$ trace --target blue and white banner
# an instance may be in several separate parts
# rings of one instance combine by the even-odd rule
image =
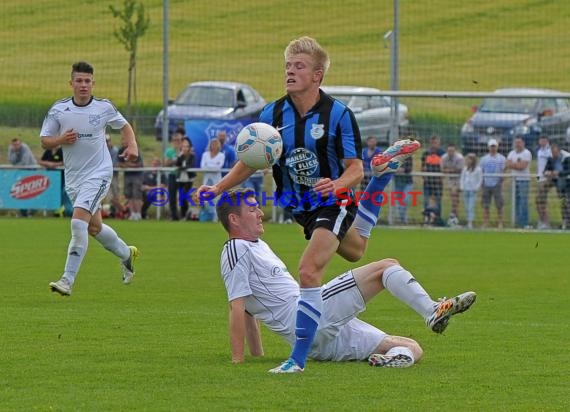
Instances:
[[[239,120],[186,120],[185,127],[186,134],[192,142],[195,154],[196,167],[200,167],[200,163],[203,152],[207,150],[209,141],[217,137],[218,132],[225,131],[227,136],[226,143],[233,145],[238,134],[244,126],[255,121],[255,119],[243,119]]]
[[[61,206],[62,190],[61,171],[57,170],[51,170],[37,169],[31,170],[13,169],[0,169],[0,209],[42,209],[53,210],[57,209]]]

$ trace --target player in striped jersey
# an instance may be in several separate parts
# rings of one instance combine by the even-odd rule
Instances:
[[[357,315],[365,310],[367,303],[385,288],[417,312],[431,326],[435,324],[445,327],[452,315],[467,310],[476,298],[474,292],[467,292],[451,299],[446,299],[443,306],[438,302],[433,301],[413,276],[394,259],[384,259],[346,272],[319,288],[323,303],[323,312],[318,331],[309,350],[309,357],[316,360],[331,361],[368,360],[372,366],[399,367],[410,366],[421,358],[422,350],[418,343],[408,338],[388,335],[375,327],[358,319]],[[296,312],[300,299],[300,289],[282,261],[260,237],[264,232],[262,214],[253,192],[243,189],[230,192],[223,202],[219,202],[217,209],[219,220],[229,234],[229,239],[224,245],[221,255],[221,273],[227,292],[230,311],[229,320],[230,344],[233,363],[244,362],[246,341],[252,356],[262,356],[264,352],[257,321],[264,323],[270,330],[281,336],[293,347],[296,340]],[[296,364],[281,372],[291,373],[304,371]],[[445,310],[436,311],[445,305]]]
[[[134,275],[134,261],[139,254],[135,246],[127,246],[112,228],[102,222],[100,206],[109,189],[113,173],[113,165],[106,143],[106,126],[120,130],[122,138],[127,146],[122,156],[129,160],[135,160],[138,156],[138,149],[133,128],[109,100],[96,98],[92,94],[94,84],[93,67],[85,62],[76,62],[72,67],[70,84],[73,91],[73,97],[63,99],[56,102],[50,109],[44,120],[40,134],[42,147],[48,149],[61,145],[63,152],[65,172],[65,189],[73,204],[73,213],[71,221],[71,237],[63,275],[60,280],[48,284],[53,291],[65,296],[70,295],[75,279],[88,246],[88,235],[92,236],[122,261],[123,283],[127,284],[131,282]]]
[[[288,209],[293,212],[294,218],[304,229],[305,237],[309,241],[298,267],[301,290],[301,298],[297,315],[297,340],[290,359],[270,372],[280,372],[294,364],[302,369],[321,316],[323,303],[320,290],[325,268],[336,252],[349,261],[357,261],[363,256],[372,230],[379,216],[381,203],[378,196],[372,196],[355,206],[353,189],[363,178],[361,136],[352,111],[344,104],[323,92],[320,87],[330,63],[327,52],[311,37],[302,37],[290,42],[285,51],[285,83],[286,95],[265,107],[260,116],[260,121],[271,124],[280,130],[283,140],[283,155],[273,169],[273,176],[277,186],[277,195],[292,194]],[[375,175],[365,190],[372,194],[381,193],[403,161],[421,146],[411,139],[397,142],[381,154],[374,157],[371,163]],[[256,171],[239,160],[229,173],[217,185],[200,187],[195,194],[196,198],[206,191],[217,195],[243,182]],[[353,200],[349,205],[336,204],[340,192]],[[327,202],[318,202],[325,197]]]

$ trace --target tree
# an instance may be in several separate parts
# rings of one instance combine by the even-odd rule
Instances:
[[[123,24],[119,29],[114,31],[114,35],[125,48],[129,54],[128,79],[127,114],[129,121],[133,122],[133,112],[131,102],[131,98],[133,98],[135,110],[135,114],[138,115],[138,111],[136,87],[136,66],[138,41],[145,33],[149,26],[150,20],[148,14],[145,15],[144,5],[134,0],[124,0],[124,8],[120,10],[109,4],[109,9],[115,18],[119,18]]]

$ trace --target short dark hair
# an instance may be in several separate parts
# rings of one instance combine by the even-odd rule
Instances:
[[[83,73],[94,74],[94,70],[92,66],[88,63],[84,61],[81,61],[77,62],[72,65],[72,70],[71,75],[72,77],[74,73]]]
[[[245,199],[251,197],[255,197],[255,192],[250,189],[239,188],[228,191],[226,196],[222,202],[217,202],[216,209],[217,216],[224,229],[229,233],[230,228],[229,223],[229,215],[232,214],[241,215],[241,206]]]

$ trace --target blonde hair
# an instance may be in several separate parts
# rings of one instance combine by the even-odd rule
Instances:
[[[315,39],[307,36],[304,36],[297,39],[292,40],[285,49],[284,56],[286,60],[295,55],[302,54],[306,54],[312,57],[315,63],[315,69],[319,70],[323,70],[323,78],[326,73],[330,65],[330,59],[327,52],[323,49]]]

